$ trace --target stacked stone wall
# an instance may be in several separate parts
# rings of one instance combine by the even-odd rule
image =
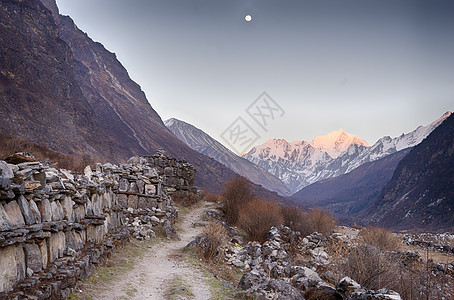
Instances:
[[[190,191],[194,180],[195,169],[186,162],[170,158],[162,151],[158,151],[154,156],[133,157],[127,163],[119,165],[107,164],[98,164],[93,168],[87,167],[83,174],[78,174],[52,166],[50,162],[37,161],[25,154],[17,154],[0,163],[0,299],[64,299],[79,280],[89,276],[98,264],[116,248],[124,244],[133,233],[137,237],[148,238],[152,227],[174,220],[177,213],[171,202],[171,193],[178,191]],[[149,231],[137,230],[139,225],[148,227]]]

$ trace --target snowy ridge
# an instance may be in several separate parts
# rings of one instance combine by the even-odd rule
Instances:
[[[426,126],[420,126],[413,131],[394,138],[386,136],[378,140],[373,146],[369,146],[363,139],[345,132],[341,129],[324,136],[314,138],[310,143],[303,141],[296,141],[289,143],[283,139],[272,139],[261,145],[254,147],[247,153],[243,157],[266,170],[283,181],[293,194],[308,185],[320,180],[337,176],[349,172],[365,163],[377,160],[401,150],[417,145],[424,139],[439,125],[453,113],[447,112],[438,119]]]
[[[168,120],[164,121],[165,126],[179,138],[183,142],[191,148],[196,151],[214,159],[223,164],[230,169],[238,174],[247,178],[251,181],[264,187],[270,190],[286,196],[291,194],[283,182],[265,170],[245,159],[238,156],[206,133],[192,125],[180,120],[172,118]]]
[[[320,136],[313,139],[310,145],[315,148],[323,151],[328,153],[332,158],[336,158],[349,148],[353,144],[362,146],[366,147],[370,147],[368,143],[362,139],[354,135],[346,133],[342,128],[340,130],[332,132],[324,136]]]

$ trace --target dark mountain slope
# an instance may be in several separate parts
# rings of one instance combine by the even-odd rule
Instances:
[[[381,192],[378,198],[361,216],[364,222],[397,229],[454,230],[454,116],[450,116],[425,139],[410,152],[398,165],[390,181]]]
[[[0,11],[0,131],[4,134],[14,135],[38,143],[47,145],[52,149],[70,154],[88,152],[95,156],[115,157],[115,153],[109,151],[110,145],[115,142],[111,137],[107,136],[101,128],[98,120],[92,118],[91,108],[78,85],[74,84],[75,80],[72,70],[73,59],[71,50],[66,43],[59,38],[58,29],[54,22],[50,13],[39,1],[16,1],[2,0]],[[97,148],[107,149],[101,152]]]
[[[158,148],[165,148],[171,156],[187,160],[197,168],[195,184],[214,192],[219,192],[227,179],[238,176],[220,163],[193,150],[184,144],[164,126],[161,119],[148,102],[139,86],[129,78],[128,73],[112,53],[108,51],[99,43],[94,42],[84,33],[78,29],[69,17],[59,16],[55,0],[31,0],[23,1],[1,0],[0,23],[0,118],[0,129],[2,133],[22,138],[61,152],[82,156],[87,155],[106,161],[117,162],[124,161],[133,155],[154,153]],[[283,200],[278,195],[256,186],[259,194],[270,199]]]
[[[394,171],[401,160],[409,153],[410,149],[405,149],[373,162],[366,163],[346,174],[341,175],[337,177],[319,181],[304,188],[300,191],[294,194],[290,199],[299,205],[307,207],[322,207],[332,212],[339,217],[344,217],[359,213],[373,201],[374,201],[382,189],[392,177]]]
[[[168,129],[174,133],[180,140],[193,149],[218,161],[237,173],[255,183],[263,186],[270,190],[275,191],[282,195],[289,195],[289,192],[285,185],[277,178],[260,167],[245,159],[240,157],[231,151],[207,134],[194,126],[183,121],[172,118],[164,122]]]

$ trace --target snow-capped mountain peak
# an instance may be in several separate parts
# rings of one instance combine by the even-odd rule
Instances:
[[[261,145],[255,147],[247,153],[243,157],[260,166],[282,180],[293,193],[306,186],[319,180],[333,177],[347,173],[367,162],[375,161],[381,158],[407,148],[415,146],[423,140],[437,127],[453,113],[447,112],[430,124],[424,126],[420,126],[413,131],[393,138],[386,136],[378,140],[373,146],[369,146],[366,141],[341,129],[330,133],[324,136],[317,137],[309,143],[305,141],[295,141],[290,143],[281,139],[272,139]]]
[[[311,141],[310,145],[315,148],[325,152],[329,154],[332,158],[336,158],[348,149],[351,145],[355,144],[361,146],[370,147],[368,143],[363,139],[351,134],[347,133],[342,129],[337,130],[339,131],[334,131],[326,135],[317,137]]]

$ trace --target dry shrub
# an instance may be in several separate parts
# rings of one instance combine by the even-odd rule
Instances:
[[[219,223],[211,223],[203,229],[202,236],[206,238],[204,245],[201,249],[203,257],[208,260],[212,260],[219,254],[219,249],[227,243],[228,237],[227,232],[223,225]]]
[[[223,211],[225,215],[226,220],[232,224],[236,224],[238,220],[240,208],[250,201],[255,198],[251,188],[251,184],[248,180],[243,177],[238,177],[227,182],[221,194],[221,198],[223,205]]]
[[[383,252],[377,248],[366,244],[362,244],[355,247],[350,248],[343,255],[342,273],[352,278],[362,286],[371,289],[377,290],[384,287],[390,288],[398,278],[398,272],[396,272],[399,268],[398,264],[393,260],[388,252]]]
[[[324,235],[329,235],[333,230],[336,224],[334,216],[328,212],[318,208],[314,209],[309,212],[304,212],[298,208],[286,206],[281,206],[281,212],[284,221],[283,225],[287,226],[296,231],[299,231],[304,237],[314,232],[318,232]]]
[[[370,228],[363,229],[360,233],[362,240],[367,244],[375,247],[381,250],[385,250],[390,251],[398,249],[399,243],[399,239],[390,231],[386,229],[377,227],[368,227]]]
[[[203,192],[202,190],[202,200],[208,202],[217,203],[219,199],[219,195],[212,193],[208,191],[204,190]]]
[[[330,213],[329,212],[319,208],[316,208],[310,211],[310,219],[313,225],[313,227],[314,231],[318,232],[324,235],[329,235],[334,229],[336,225],[336,220],[334,216]]]
[[[190,207],[196,204],[200,201],[201,197],[196,192],[188,191],[179,191],[177,192],[172,194],[171,197],[172,201],[178,205],[185,207]]]
[[[266,240],[268,232],[272,226],[277,226],[283,223],[283,219],[278,204],[260,199],[255,199],[250,201],[241,209],[239,218],[238,225],[246,234],[251,241],[257,241],[262,243]]]
[[[53,164],[54,167],[61,168],[78,172],[82,172],[87,165],[92,165],[96,162],[95,158],[86,155],[80,156],[66,154],[54,151],[42,145],[27,141],[23,139],[7,135],[0,134],[0,159],[4,159],[18,152],[26,152],[31,154],[36,158],[40,160],[50,160]],[[99,158],[98,161],[102,161]]]

